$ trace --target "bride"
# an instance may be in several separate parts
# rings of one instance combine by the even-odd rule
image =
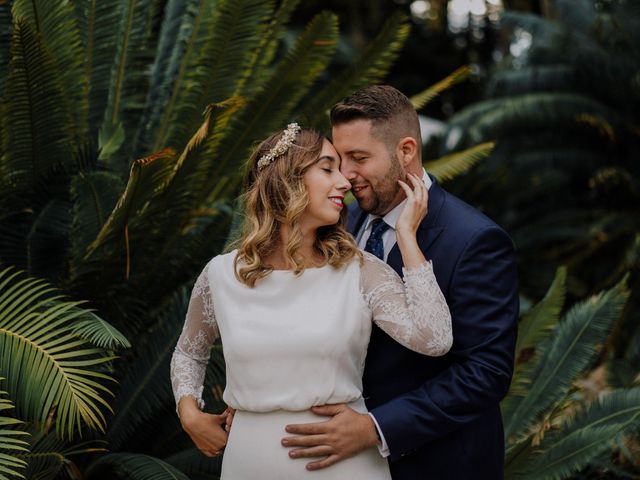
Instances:
[[[319,421],[310,410],[311,406],[345,402],[360,413],[367,413],[362,396],[362,372],[373,321],[400,344],[426,355],[436,356],[445,354],[452,344],[451,319],[446,303],[435,279],[431,263],[426,261],[416,242],[416,229],[427,212],[427,190],[422,180],[410,175],[406,183],[400,182],[409,200],[395,228],[405,267],[404,283],[390,267],[370,253],[361,252],[345,228],[344,196],[351,186],[339,171],[340,159],[330,142],[317,132],[291,124],[284,131],[268,137],[256,150],[250,160],[245,195],[245,228],[237,250],[215,257],[207,264],[194,285],[184,327],[171,361],[171,380],[181,424],[199,449],[208,456],[219,455],[224,448],[222,479],[235,480],[312,478],[317,479],[390,480],[387,462],[374,447],[322,471],[306,472],[304,459],[291,459],[280,442],[286,424]],[[228,437],[224,427],[226,416],[203,413],[202,393],[205,370],[213,341],[221,336],[228,379],[223,398],[236,411],[231,432]]]

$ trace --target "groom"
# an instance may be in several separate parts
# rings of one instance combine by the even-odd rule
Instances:
[[[282,440],[293,458],[317,457],[306,467],[310,469],[325,468],[364,449],[377,445],[381,455],[388,457],[393,480],[434,479],[476,479],[497,480],[503,478],[504,439],[499,403],[508,390],[512,375],[518,313],[517,273],[512,241],[504,231],[481,213],[445,191],[423,169],[421,161],[421,139],[417,113],[406,96],[390,86],[373,86],[357,92],[334,106],[331,112],[334,145],[342,158],[341,171],[350,182],[358,205],[352,204],[349,213],[349,228],[363,249],[372,235],[383,242],[383,259],[402,276],[402,260],[395,238],[394,226],[404,205],[404,194],[397,182],[410,172],[422,176],[429,189],[428,212],[417,232],[418,242],[426,258],[433,262],[436,277],[452,313],[454,343],[450,352],[442,357],[427,357],[407,350],[374,325],[364,371],[364,395],[370,414],[359,414],[345,405],[314,406],[315,413],[329,417],[325,422],[287,426],[288,437]],[[382,233],[378,227],[372,233],[372,221],[380,216],[384,222]]]

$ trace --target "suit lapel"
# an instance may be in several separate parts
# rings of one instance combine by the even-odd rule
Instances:
[[[428,209],[428,214],[418,228],[417,235],[417,241],[421,250],[426,253],[426,256],[429,260],[428,250],[431,245],[439,236],[444,228],[439,221],[440,214],[445,200],[445,192],[438,184],[434,177],[430,175],[432,184],[429,190]],[[348,214],[348,230],[355,238],[367,216],[366,212],[362,211],[355,201],[350,208]],[[397,242],[391,250],[387,258],[387,262],[401,277],[403,264],[401,254]]]

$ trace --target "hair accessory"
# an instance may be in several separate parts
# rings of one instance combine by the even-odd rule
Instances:
[[[290,123],[284,131],[282,136],[275,145],[268,153],[264,155],[258,160],[257,167],[259,172],[272,163],[274,159],[286,153],[295,140],[296,135],[302,128],[296,123]]]

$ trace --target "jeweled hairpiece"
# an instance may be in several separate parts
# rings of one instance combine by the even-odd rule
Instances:
[[[290,123],[284,131],[282,136],[275,145],[268,153],[264,155],[258,160],[257,167],[259,172],[272,163],[274,159],[286,153],[294,141],[297,134],[302,128],[296,123]]]

